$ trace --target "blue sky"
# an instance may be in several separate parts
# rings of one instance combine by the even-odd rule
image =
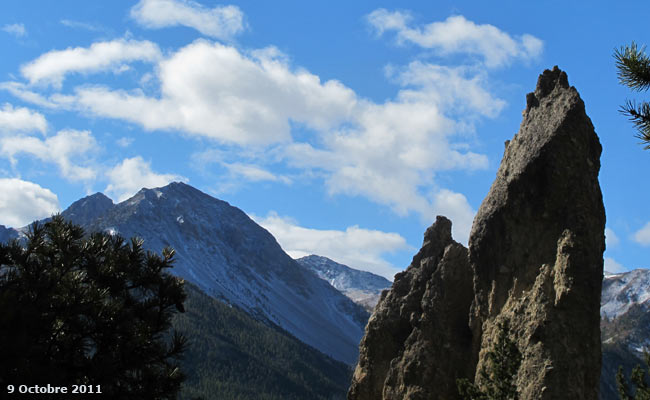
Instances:
[[[606,268],[614,272],[648,266],[647,254],[650,243],[650,210],[645,206],[650,195],[645,172],[650,165],[650,153],[638,144],[633,126],[617,111],[626,99],[644,99],[644,93],[634,93],[618,84],[612,55],[614,48],[631,42],[650,43],[647,27],[650,4],[638,0],[633,7],[616,7],[612,2],[500,2],[459,1],[413,2],[362,1],[298,2],[148,0],[103,2],[27,0],[3,4],[0,16],[0,45],[3,55],[0,67],[0,224],[17,227],[65,208],[80,197],[101,191],[118,203],[144,187],[157,187],[179,179],[239,207],[274,234],[285,250],[295,257],[314,253],[389,277],[406,266],[421,244],[422,234],[438,213],[452,218],[456,240],[466,243],[473,216],[492,183],[503,152],[504,143],[518,131],[526,93],[532,91],[542,70],[559,64],[581,95],[604,148],[600,178],[607,215]]]

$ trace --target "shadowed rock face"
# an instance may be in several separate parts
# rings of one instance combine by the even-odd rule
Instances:
[[[566,74],[556,67],[540,75],[535,93],[529,93],[519,133],[509,141],[495,181],[477,213],[470,237],[468,250],[451,239],[449,221],[441,217],[427,230],[423,247],[405,272],[397,276],[390,292],[383,296],[368,324],[361,346],[360,358],[349,393],[348,399],[458,399],[455,380],[460,377],[474,378],[485,363],[486,354],[496,339],[498,322],[509,322],[511,338],[524,356],[515,381],[521,399],[597,399],[600,370],[599,309],[603,262],[605,214],[598,180],[601,146],[576,89],[569,86]]]
[[[366,332],[360,347],[360,359],[348,397],[352,399],[431,399],[436,393],[454,394],[456,389],[455,378],[468,376],[468,365],[465,360],[470,356],[472,336],[466,321],[473,295],[472,286],[472,274],[468,262],[466,248],[451,239],[451,221],[439,216],[434,224],[426,231],[423,245],[407,270],[396,275],[391,290],[384,292],[366,328]]]

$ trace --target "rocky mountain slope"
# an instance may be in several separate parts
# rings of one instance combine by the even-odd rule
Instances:
[[[480,386],[484,384],[480,371],[490,365],[488,357],[504,324],[510,327],[505,331],[522,356],[513,384],[521,399],[534,400],[568,399],[591,400],[598,398],[601,358],[599,299],[602,286],[605,215],[598,178],[602,148],[577,90],[569,86],[566,74],[556,67],[540,75],[535,92],[529,93],[519,132],[506,145],[505,153],[491,189],[478,210],[467,248],[451,239],[451,222],[442,216],[427,230],[422,248],[406,271],[396,275],[391,290],[382,296],[367,326],[360,348],[360,357],[348,395],[349,400],[406,399],[458,399],[456,379],[466,378]]]
[[[638,364],[643,364],[642,351],[645,347],[650,346],[650,269],[637,269],[626,273],[616,274],[606,274],[603,284],[601,304],[601,336],[603,344],[603,362],[601,380],[601,400],[618,400],[615,378],[619,365],[623,366],[628,376],[631,369]]]
[[[153,189],[143,189],[130,199],[116,204],[100,193],[78,200],[61,214],[90,231],[100,230],[128,237],[137,236],[144,239],[146,248],[159,253],[167,245],[176,250],[176,265],[172,272],[197,286],[209,295],[241,308],[256,318],[276,324],[301,340],[336,359],[351,364],[357,361],[358,345],[369,313],[327,283],[302,267],[285,253],[271,235],[240,210],[182,183],[172,183],[165,187]]]
[[[603,284],[601,303],[601,316],[606,319],[611,320],[615,319],[628,312],[633,306],[637,305],[643,308],[650,310],[650,270],[646,269],[638,269],[627,272],[617,274],[605,273]]]
[[[382,291],[391,287],[391,282],[384,277],[365,271],[361,271],[336,262],[326,257],[315,255],[311,255],[300,258],[296,260],[299,264],[315,273],[322,279],[328,282],[334,287],[356,303],[364,307],[367,311],[372,312],[380,297]]]

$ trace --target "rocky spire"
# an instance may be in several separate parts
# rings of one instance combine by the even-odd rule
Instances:
[[[600,362],[599,306],[603,263],[605,214],[598,180],[601,146],[576,89],[569,86],[566,74],[556,67],[540,75],[535,92],[529,94],[519,133],[508,143],[496,179],[475,218],[467,250],[452,240],[448,233],[449,221],[439,217],[425,235],[425,243],[409,268],[397,276],[390,292],[382,297],[367,327],[348,399],[458,399],[455,380],[460,377],[474,378],[486,363],[486,355],[496,339],[500,322],[508,322],[510,336],[522,353],[522,362],[515,382],[521,399],[597,399]]]

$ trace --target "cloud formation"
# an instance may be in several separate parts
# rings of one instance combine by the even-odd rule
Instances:
[[[22,107],[14,107],[10,103],[5,103],[0,110],[0,137],[11,134],[22,133],[28,133],[36,131],[45,134],[47,130],[47,121],[43,115],[35,111]]]
[[[89,48],[78,47],[61,50],[54,50],[41,55],[36,59],[22,66],[21,73],[32,84],[48,84],[60,87],[66,75],[70,73],[89,73],[118,68],[126,63],[136,61],[143,61],[152,62],[161,59],[161,51],[155,43],[148,41],[142,41],[119,39],[117,40],[93,43]]]
[[[50,108],[82,111],[92,115],[129,121],[151,131],[167,130],[210,140],[237,156],[215,161],[225,169],[223,187],[240,186],[242,181],[290,183],[295,176],[310,176],[322,180],[329,195],[361,196],[388,207],[399,215],[418,213],[427,224],[440,213],[452,219],[455,239],[466,243],[475,211],[463,195],[438,185],[436,175],[445,171],[470,171],[488,168],[487,155],[472,151],[475,138],[474,126],[483,119],[496,117],[507,104],[493,92],[486,67],[504,66],[516,60],[529,59],[541,51],[541,41],[527,36],[514,37],[490,25],[479,25],[460,16],[414,28],[409,14],[376,9],[367,19],[379,32],[396,31],[401,41],[410,41],[444,54],[462,53],[485,61],[457,66],[436,65],[423,58],[401,66],[385,66],[386,77],[399,87],[394,97],[378,102],[363,97],[339,81],[322,81],[319,76],[291,64],[288,57],[274,47],[250,50],[200,39],[161,58],[149,74],[151,84],[160,84],[158,88],[127,90],[95,85],[78,86],[68,94],[41,95],[36,89],[17,82],[5,82],[3,87],[22,99]],[[182,15],[204,15],[208,10],[196,3],[165,0],[144,0],[132,9],[132,16],[144,24],[165,26],[198,22],[188,17],[179,22]],[[112,182],[109,186],[120,198],[133,188],[121,190]],[[172,20],[170,9],[179,11]]]
[[[221,163],[234,177],[251,182],[264,182],[262,181],[281,182],[287,184],[291,183],[291,179],[285,176],[275,174],[257,165],[236,162],[236,163],[225,163]]]
[[[389,31],[395,31],[398,45],[409,42],[424,48],[436,50],[440,55],[465,54],[481,57],[486,67],[497,67],[509,64],[516,59],[528,60],[537,57],[543,49],[543,41],[529,34],[514,37],[490,24],[477,24],[460,15],[452,16],[441,22],[434,22],[421,26],[413,26],[412,17],[409,13],[398,11],[389,11],[383,8],[372,11],[366,18],[368,22],[376,31],[379,36]]]
[[[617,261],[610,257],[605,257],[604,260],[604,271],[614,274],[628,271],[628,269],[618,262]]]
[[[140,92],[129,92],[100,87],[82,87],[77,89],[74,97],[65,100],[72,100],[78,107],[100,116],[123,119],[136,123],[148,130],[177,130],[227,143],[261,145],[290,140],[290,120],[301,122],[315,129],[325,130],[346,119],[350,114],[356,101],[354,92],[337,81],[321,82],[317,76],[303,70],[293,71],[279,52],[271,47],[247,55],[230,46],[199,40],[180,50],[159,64],[160,98],[149,97]]]
[[[605,229],[605,233],[606,247],[609,248],[617,247],[620,242],[620,240],[613,230],[608,227],[606,228]]]
[[[164,186],[173,181],[181,181],[186,182],[188,178],[173,174],[158,174],[151,169],[151,163],[146,161],[140,156],[125,159],[114,167],[106,172],[109,183],[105,190],[107,194],[114,198],[119,202],[126,200],[142,188],[151,188]]]
[[[637,243],[643,246],[650,246],[650,221],[643,226],[643,227],[633,234],[633,240]]]
[[[490,93],[487,77],[481,70],[469,67],[445,67],[419,61],[386,70],[388,77],[401,87],[394,99],[376,103],[358,96],[353,90],[334,80],[322,82],[319,77],[303,69],[292,69],[285,56],[273,47],[245,52],[230,46],[198,40],[172,54],[158,64],[159,97],[148,96],[141,91],[127,91],[98,86],[77,87],[72,95],[53,95],[46,99],[16,84],[11,87],[18,95],[56,108],[77,109],[99,116],[128,120],[150,130],[175,130],[243,148],[271,148],[278,159],[301,171],[314,171],[323,176],[328,193],[364,197],[388,206],[401,216],[416,211],[427,223],[438,214],[445,214],[454,220],[454,234],[461,243],[466,241],[474,212],[464,196],[435,186],[434,173],[449,170],[473,170],[487,168],[488,162],[485,155],[466,150],[476,120],[497,116],[506,103]],[[260,162],[229,162],[222,164],[229,172],[249,181],[265,180],[288,183],[288,178],[260,167]],[[295,122],[314,132],[308,141],[295,141],[292,129]],[[453,206],[439,199],[444,198],[453,199]]]
[[[5,32],[6,32],[19,38],[26,36],[27,34],[24,24],[20,23],[16,23],[14,24],[8,24],[4,25],[1,29]]]
[[[251,216],[255,221],[270,232],[274,236],[285,251],[293,258],[297,258],[312,254],[324,256],[356,269],[369,271],[383,276],[392,281],[394,274],[402,270],[392,265],[382,257],[384,254],[402,250],[412,250],[403,237],[398,234],[360,228],[356,226],[352,226],[343,231],[339,230],[320,230],[303,227],[290,218],[281,216],[271,212],[265,217]]]
[[[34,183],[18,179],[4,179],[0,178],[0,224],[10,227],[18,228],[26,225],[36,220],[48,217],[60,210],[58,198],[53,192]]]
[[[132,18],[142,25],[148,28],[161,28],[175,26],[184,26],[192,28],[207,36],[218,39],[229,39],[244,30],[243,14],[239,8],[231,5],[225,6],[219,6],[209,9],[196,2],[187,0],[142,0],[132,8],[130,14]]]
[[[12,136],[0,137],[0,155],[9,159],[14,167],[17,163],[19,154],[32,156],[43,162],[50,163],[57,165],[63,177],[71,181],[92,181],[96,176],[96,171],[94,167],[89,165],[85,157],[89,153],[97,150],[98,146],[94,138],[90,132],[67,129],[59,131],[56,135],[42,139],[31,136]]]

